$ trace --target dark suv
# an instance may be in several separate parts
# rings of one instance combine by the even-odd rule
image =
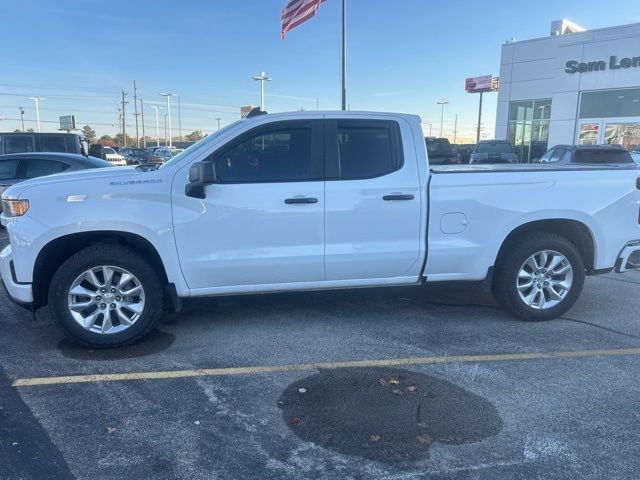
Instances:
[[[54,152],[80,154],[87,155],[86,146],[84,146],[80,136],[76,134],[64,133],[0,133],[0,155],[9,154],[37,152]]]
[[[635,164],[630,154],[624,147],[617,145],[558,145],[549,149],[537,162],[542,163],[567,164],[598,164],[602,165],[613,164]]]
[[[518,158],[510,142],[503,140],[484,140],[479,142],[478,142],[470,157],[470,164],[484,164],[507,163],[518,163]]]
[[[425,141],[427,149],[429,161],[430,165],[441,165],[458,164],[462,163],[462,156],[454,150],[448,139],[442,138],[426,137]]]
[[[145,148],[127,147],[120,149],[119,153],[125,157],[129,165],[150,164],[160,165],[160,164],[164,163],[164,159],[162,157],[155,155],[152,151]]]

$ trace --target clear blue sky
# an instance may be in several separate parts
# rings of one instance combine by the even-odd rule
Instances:
[[[47,98],[40,104],[43,130],[56,130],[58,115],[75,114],[78,125],[91,124],[99,134],[117,134],[117,103],[122,88],[132,97],[132,80],[137,80],[140,95],[147,105],[165,105],[158,92],[169,91],[181,94],[183,134],[194,129],[215,130],[217,117],[221,117],[223,125],[239,117],[239,106],[259,102],[258,84],[249,78],[264,69],[274,79],[267,87],[267,110],[274,111],[316,109],[316,97],[322,109],[339,109],[340,93],[339,0],[327,0],[314,19],[292,31],[284,42],[280,37],[280,13],[287,0],[183,0],[179,2],[103,0],[23,0],[5,1],[0,5],[2,58],[0,85],[0,131],[19,129],[17,106],[25,106],[26,127],[35,127],[35,109],[28,95]],[[567,18],[589,29],[640,21],[639,0],[588,0],[536,1],[494,0],[490,2],[419,0],[349,0],[349,102],[351,109],[400,111],[420,114],[424,121],[439,125],[439,107],[434,103],[443,97],[451,102],[446,111],[445,130],[452,130],[454,114],[459,114],[459,132],[472,133],[477,116],[477,96],[463,93],[465,77],[499,72],[500,45],[512,36],[519,40],[548,35],[551,20]],[[484,124],[493,131],[496,94],[487,95]],[[155,120],[152,108],[145,109],[146,134],[155,136]],[[174,136],[178,131],[177,109],[174,102],[173,115]],[[131,126],[134,117],[128,115],[127,122]]]

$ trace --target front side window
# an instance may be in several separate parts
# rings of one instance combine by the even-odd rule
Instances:
[[[215,153],[216,169],[216,174],[221,183],[256,183],[302,181],[318,178],[313,174],[311,144],[311,126],[275,126],[273,130],[262,129],[257,133],[242,140],[220,155]]]
[[[337,124],[338,146],[338,162],[339,168],[338,175],[340,179],[364,179],[382,176],[397,170],[402,167],[403,161],[399,127],[397,122],[377,121],[339,120]]]
[[[622,149],[605,149],[597,150],[577,150],[574,155],[574,160],[576,163],[591,164],[629,164],[634,163],[629,153]]]
[[[68,164],[60,162],[40,159],[31,159],[27,161],[25,178],[35,178],[62,172],[66,170],[70,167]]]

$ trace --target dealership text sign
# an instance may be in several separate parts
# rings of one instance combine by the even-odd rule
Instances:
[[[633,58],[626,57],[618,60],[616,56],[610,56],[608,63],[604,61],[579,62],[574,60],[567,61],[565,66],[566,66],[565,72],[570,74],[596,71],[624,69],[635,67],[640,67],[640,57],[631,57]]]

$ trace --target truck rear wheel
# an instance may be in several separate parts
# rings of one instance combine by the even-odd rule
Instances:
[[[82,344],[94,347],[112,347],[125,345],[138,341],[146,335],[160,317],[163,302],[162,287],[158,274],[146,260],[133,249],[118,245],[95,245],[79,251],[64,262],[53,277],[49,291],[49,302],[59,324],[68,336]]]
[[[494,294],[499,303],[506,309],[520,318],[531,321],[549,320],[561,316],[572,307],[579,297],[583,288],[585,276],[584,262],[577,248],[562,236],[540,232],[520,237],[521,241],[503,254],[494,271]]]

